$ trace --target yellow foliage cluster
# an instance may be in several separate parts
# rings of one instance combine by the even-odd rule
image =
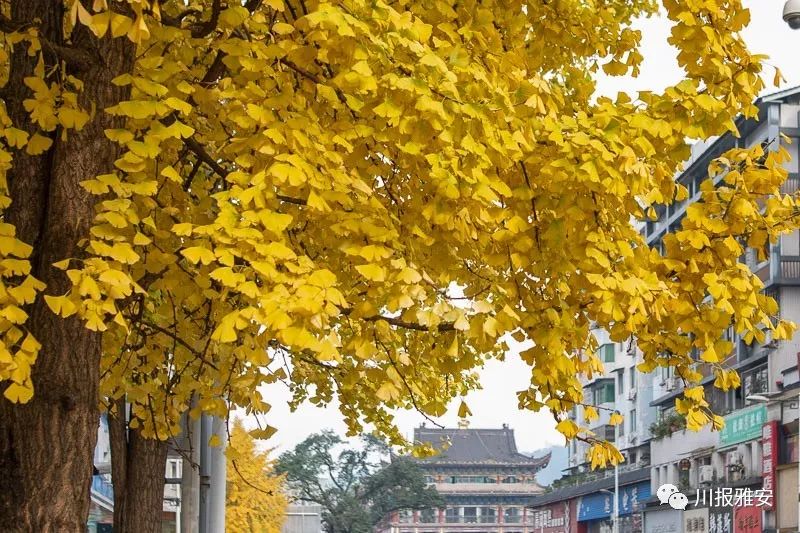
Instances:
[[[60,264],[73,284],[68,294],[49,295],[50,308],[64,317],[76,312],[90,329],[104,332],[102,397],[126,396],[145,435],[167,438],[194,396],[200,410],[223,416],[233,404],[256,414],[269,411],[261,386],[287,379],[298,402],[328,403],[338,394],[343,415],[354,434],[368,421],[395,443],[403,441],[393,424],[392,409],[414,407],[433,417],[443,414],[450,400],[477,386],[476,368],[505,351],[504,335],[534,342],[521,356],[531,367],[530,388],[519,393],[520,408],[552,410],[559,421],[582,397],[581,378],[600,371],[590,325],[606,328],[616,342],[635,335],[644,354],[643,371],[670,365],[689,383],[700,380],[692,350],[717,369],[719,386],[734,386],[734,377],[718,365],[732,347],[719,339],[730,324],[748,339],[788,337],[794,325],[774,320],[775,301],[760,294],[761,282],[737,260],[746,246],[761,248],[798,225],[797,198],[780,194],[785,152],[736,149],[716,162],[710,172],[724,176],[718,188],[709,179],[680,231],[666,239],[664,254],[650,248],[629,221],[654,216],[653,206],[686,199],[687,191],[672,179],[689,152],[686,140],[736,131],[735,116],[754,116],[753,100],[763,87],[761,57],[749,54],[739,34],[750,18],[739,0],[663,1],[686,79],[664,91],[595,99],[593,77],[601,68],[610,75],[636,74],[642,59],[632,18],[656,11],[655,2],[388,1],[248,0],[127,0],[128,9],[110,9],[106,0],[67,0],[65,27],[87,26],[99,38],[132,39],[138,46],[135,68],[113,82],[131,89],[130,99],[108,109],[80,110],[73,105],[81,80],[38,70],[30,80],[30,112],[42,131],[80,129],[89,113],[107,113],[127,119],[126,128],[105,133],[125,150],[110,174],[85,177],[85,190],[100,197],[94,227],[85,242],[86,258],[67,258]],[[46,151],[45,143],[15,132],[0,110],[3,169],[17,150]],[[679,406],[693,426],[713,421],[701,396],[687,396]],[[28,46],[31,54],[42,53],[34,27],[3,35],[3,46]],[[3,295],[3,332],[24,320]],[[36,351],[24,350],[11,357],[24,372]],[[598,448],[593,462],[615,461],[613,449]],[[562,433],[573,438],[586,429],[560,422]],[[0,250],[24,261],[22,243]],[[4,336],[9,347],[23,335]]]
[[[282,476],[271,475],[271,465],[266,452],[261,452],[257,449],[255,440],[243,426],[240,420],[235,420],[231,427],[229,446],[225,450],[227,461],[226,511],[225,516],[226,530],[236,533],[254,532],[263,533],[280,533],[285,517],[287,501],[282,491]]]

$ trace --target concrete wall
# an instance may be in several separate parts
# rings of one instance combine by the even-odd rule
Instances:
[[[798,359],[797,354],[800,350],[800,335],[794,335],[793,339],[786,341],[779,341],[777,349],[769,355],[769,390],[776,390],[776,381],[783,380],[785,387],[798,381],[797,365]],[[800,318],[800,287],[782,287],[780,290],[779,301],[781,317],[797,322]]]
[[[798,487],[797,466],[795,464],[778,469],[776,483],[777,495],[776,493],[777,527],[783,531],[796,531],[798,522]]]

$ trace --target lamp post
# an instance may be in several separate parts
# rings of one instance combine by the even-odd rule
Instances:
[[[613,495],[612,528],[612,533],[619,533],[619,469],[618,464],[615,464],[614,469],[614,489],[613,493],[607,489],[600,489],[600,492],[608,493]],[[614,426],[614,443],[617,447],[619,443],[619,424]],[[615,410],[614,414],[619,414],[619,412]]]
[[[748,395],[745,399],[752,402],[767,403],[771,401],[771,397],[778,395],[783,393],[777,391],[771,391],[760,394]],[[798,468],[797,476],[798,482],[798,492],[800,493],[800,391],[798,391],[797,401],[798,419]],[[800,531],[800,494],[798,496],[798,511],[797,522],[798,531]],[[785,400],[780,400],[782,405]]]
[[[619,533],[619,467],[617,462],[614,467],[614,495],[613,512],[614,514],[612,526],[612,533]],[[619,423],[614,426],[615,430],[615,446],[619,446]]]

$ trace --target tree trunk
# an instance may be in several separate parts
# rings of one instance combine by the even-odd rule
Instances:
[[[114,533],[160,533],[162,529],[161,525],[167,452],[169,446],[167,442],[143,438],[138,430],[128,428],[124,416],[124,410],[118,408],[116,413],[112,418],[109,425],[112,457],[112,478],[114,482]]]
[[[36,391],[32,400],[25,405],[13,405],[0,397],[0,531],[73,532],[85,531],[89,506],[93,455],[99,421],[98,398],[100,335],[86,329],[76,317],[64,320],[51,313],[41,296],[27,310],[30,316],[26,326],[42,345],[31,376]],[[111,171],[120,149],[106,138],[103,130],[124,127],[124,120],[106,115],[102,110],[127,98],[128,89],[111,85],[111,79],[132,69],[135,47],[126,39],[97,39],[80,25],[65,46],[91,57],[91,63],[67,69],[85,84],[79,98],[82,109],[97,111],[81,131],[53,132],[53,145],[46,153],[34,157],[17,150],[8,177],[12,205],[5,211],[4,220],[16,226],[19,239],[35,247],[31,262],[33,276],[47,284],[47,294],[63,294],[68,288],[68,278],[51,263],[70,257],[82,257],[77,241],[87,236],[93,219],[96,198],[82,189],[78,182]],[[63,33],[63,3],[59,0],[12,0],[11,5],[11,27],[39,27],[39,34],[57,49],[66,42]],[[10,60],[9,80],[1,92],[13,125],[30,133],[36,131],[22,102],[32,94],[22,79],[32,75],[38,57],[28,57],[25,42],[15,45]],[[48,67],[57,63],[57,57],[49,51],[45,59]]]

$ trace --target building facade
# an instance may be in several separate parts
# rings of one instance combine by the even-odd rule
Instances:
[[[725,428],[717,433],[707,427],[698,432],[686,431],[683,419],[674,412],[675,399],[683,393],[683,382],[668,368],[660,368],[648,375],[636,373],[637,353],[634,341],[613,344],[602,331],[595,332],[606,373],[584,384],[585,402],[601,407],[601,417],[591,429],[606,440],[615,441],[615,430],[608,423],[609,414],[615,410],[626,416],[615,442],[627,459],[620,467],[620,533],[725,533],[798,532],[798,520],[798,414],[800,395],[800,334],[789,341],[766,340],[748,345],[731,329],[725,335],[736,347],[724,364],[739,371],[742,387],[725,392],[713,387],[714,377],[703,363],[697,369],[705,374],[703,385],[712,410],[725,418]],[[782,189],[785,194],[800,191],[800,88],[794,88],[757,99],[758,120],[738,119],[739,137],[728,134],[693,146],[691,158],[676,179],[690,191],[687,200],[656,208],[658,218],[641,225],[641,231],[651,248],[662,250],[664,236],[679,229],[690,205],[700,200],[700,184],[708,178],[708,164],[731,148],[761,145],[773,150],[782,145],[792,157],[786,164],[789,176]],[[609,508],[613,509],[613,469],[590,473],[585,462],[586,444],[571,442],[568,475],[548,493],[531,499],[531,510],[547,528],[554,506],[568,503],[576,508],[575,522],[561,520],[553,533],[611,531]],[[741,259],[764,283],[764,292],[778,300],[781,317],[800,324],[800,232],[793,232],[771,245],[766,260],[759,260],[754,250],[748,250]],[[677,486],[691,502],[684,511],[662,504],[655,495],[659,486],[669,483]],[[722,501],[710,496],[720,490],[769,497],[769,505],[747,498]],[[631,500],[628,486],[637,488],[636,508],[625,514],[625,495]],[[576,420],[584,421],[580,406],[571,413]],[[632,475],[641,478],[631,483],[623,480]]]
[[[650,464],[650,426],[656,421],[656,410],[651,404],[653,397],[653,385],[651,380],[643,378],[635,366],[640,362],[639,353],[633,341],[612,342],[605,331],[596,328],[593,332],[599,346],[597,354],[604,366],[604,373],[583,382],[584,402],[597,407],[600,418],[594,421],[590,430],[600,437],[615,443],[626,459],[624,467],[630,471]],[[569,474],[579,474],[588,472],[589,468],[586,457],[589,444],[574,440],[569,443]],[[625,421],[616,428],[609,424],[609,419],[614,410],[623,415]],[[584,419],[584,407],[576,405],[570,417],[582,424]]]
[[[447,504],[442,508],[417,511],[400,511],[392,514],[381,528],[383,532],[394,533],[534,533],[533,520],[525,506],[532,496],[542,493],[544,489],[536,482],[535,475],[548,464],[549,456],[533,458],[518,452],[513,430],[504,425],[501,429],[461,429],[415,428],[413,440],[417,443],[428,443],[441,451],[437,456],[415,460],[424,472],[427,481],[435,487]]]
[[[725,392],[713,387],[714,377],[703,364],[697,368],[706,374],[703,384],[711,409],[724,417],[726,424],[721,433],[705,428],[698,432],[686,431],[674,411],[675,398],[682,394],[683,382],[672,374],[672,369],[659,368],[652,376],[652,405],[658,414],[651,445],[651,491],[665,483],[674,484],[686,493],[691,503],[697,501],[697,495],[721,487],[753,491],[772,490],[776,505],[756,507],[752,505],[722,509],[700,503],[689,507],[697,512],[706,513],[715,533],[732,533],[736,528],[737,516],[759,516],[758,530],[797,531],[798,490],[796,465],[797,431],[797,408],[790,408],[785,398],[795,398],[799,387],[800,335],[789,341],[766,340],[748,345],[731,328],[725,336],[736,347],[724,364],[738,370],[742,384],[740,388]],[[790,174],[781,191],[792,194],[800,189],[798,169],[800,136],[800,87],[760,98],[757,102],[759,121],[739,119],[739,138],[726,134],[707,143],[698,143],[693,147],[692,157],[676,180],[688,188],[690,196],[687,200],[657,210],[659,219],[645,224],[643,233],[651,247],[660,248],[665,234],[678,230],[690,204],[700,199],[700,184],[708,178],[707,169],[710,162],[731,148],[761,145],[775,150],[779,145],[789,151],[791,159],[785,166]],[[768,258],[760,262],[754,250],[748,250],[741,259],[764,283],[764,292],[777,300],[782,318],[800,322],[800,233],[796,232],[782,237],[770,247]],[[645,514],[653,513],[653,520],[668,513],[655,501]],[[781,506],[780,490],[794,494]],[[769,404],[754,399],[774,398]],[[778,477],[785,480],[778,490]],[[685,533],[683,524],[675,533]]]

